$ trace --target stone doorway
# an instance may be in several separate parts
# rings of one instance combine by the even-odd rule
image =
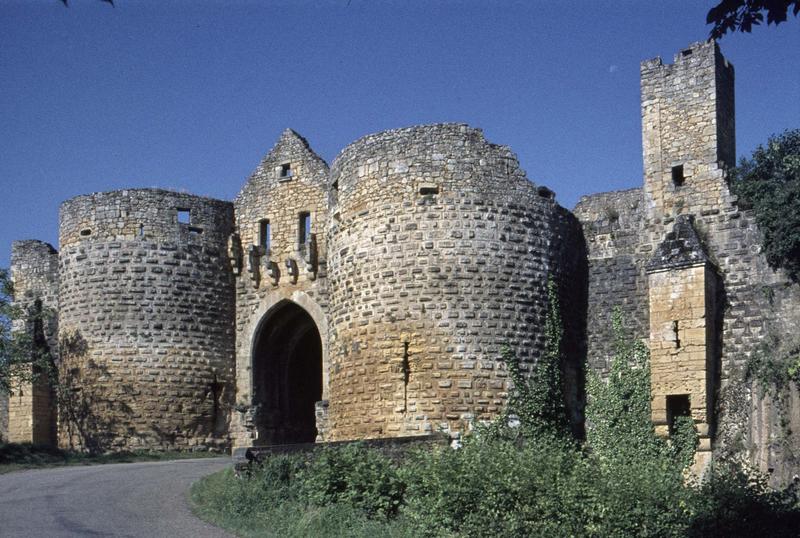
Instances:
[[[260,324],[254,339],[252,363],[255,401],[259,408],[254,417],[257,436],[255,444],[260,445],[288,444],[314,442],[317,436],[315,413],[315,403],[322,399],[322,348],[320,334],[314,321],[306,311],[295,303],[286,301],[278,305],[267,314]]]

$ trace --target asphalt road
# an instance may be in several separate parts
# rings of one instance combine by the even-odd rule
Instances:
[[[0,537],[37,537],[50,538],[73,537],[187,537],[198,538],[231,536],[223,531],[196,518],[189,509],[187,495],[191,483],[232,463],[230,458],[205,459],[68,467],[23,471],[0,475]]]

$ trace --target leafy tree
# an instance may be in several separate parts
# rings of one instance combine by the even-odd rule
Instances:
[[[710,39],[719,39],[729,31],[751,32],[753,26],[760,25],[766,16],[767,24],[778,24],[787,20],[787,15],[790,8],[795,16],[800,12],[800,0],[722,0],[707,13],[707,24],[714,24],[710,34]]]
[[[733,172],[732,179],[732,189],[739,196],[745,207],[752,206],[758,224],[763,234],[764,251],[768,262],[773,268],[783,267],[794,281],[800,281],[800,197],[800,129],[785,131],[782,135],[770,137],[766,146],[758,146],[750,159],[744,158]]]
[[[10,392],[15,385],[32,382],[44,375],[50,374],[53,367],[50,355],[42,344],[44,339],[43,324],[48,314],[39,301],[32,300],[22,304],[12,302],[13,286],[7,270],[0,268],[0,392]]]

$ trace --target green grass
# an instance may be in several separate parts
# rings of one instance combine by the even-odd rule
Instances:
[[[402,538],[417,536],[401,517],[390,521],[367,518],[361,510],[341,503],[322,507],[310,505],[294,499],[269,499],[264,497],[265,491],[257,480],[237,478],[230,468],[206,477],[195,483],[190,490],[190,499],[194,513],[199,517],[240,537],[267,537],[284,538],[317,536],[324,537],[371,538],[375,537]]]
[[[221,454],[208,452],[148,451],[131,451],[94,455],[79,452],[63,450],[52,447],[23,443],[0,444],[0,474],[21,470],[66,466],[140,462],[169,460],[219,456]]]

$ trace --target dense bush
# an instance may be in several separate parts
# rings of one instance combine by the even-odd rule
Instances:
[[[506,440],[486,440],[472,439],[459,450],[444,449],[432,452],[419,452],[403,467],[403,475],[408,483],[403,512],[419,536],[446,536],[454,534],[465,536],[564,536],[580,534],[591,521],[591,514],[585,507],[592,504],[591,474],[583,457],[576,446],[553,440],[518,445]]]
[[[763,234],[764,253],[771,266],[784,268],[793,280],[800,281],[800,213],[796,209],[800,204],[800,128],[770,138],[766,146],[759,146],[753,153],[750,159],[743,158],[732,174],[732,189],[740,198],[744,206],[752,206],[758,224]]]
[[[769,536],[774,537],[797,537],[800,529],[800,510],[796,483],[782,491],[770,490],[764,477],[737,464],[729,462],[723,462],[715,465],[701,484],[692,490],[693,512],[688,535],[699,538],[708,536],[735,537]]]
[[[341,447],[321,449],[304,469],[300,472],[301,490],[304,499],[313,504],[324,506],[336,503],[347,504],[362,511],[369,517],[390,517],[396,515],[402,502],[405,486],[398,474],[398,470],[391,460],[376,450],[371,450],[360,444],[352,444]]]

